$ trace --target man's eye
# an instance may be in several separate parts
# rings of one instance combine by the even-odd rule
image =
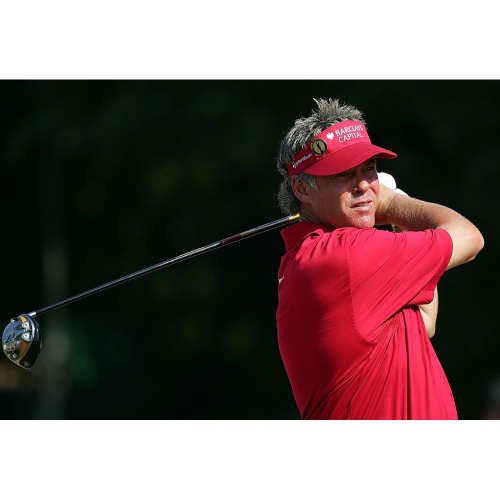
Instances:
[[[345,172],[335,175],[335,178],[339,178],[347,176],[348,175]]]

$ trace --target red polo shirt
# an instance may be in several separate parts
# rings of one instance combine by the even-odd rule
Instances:
[[[343,228],[335,230],[326,226],[302,222],[282,230],[287,252],[282,259],[279,274],[279,300],[277,319],[279,348],[302,419],[457,419],[455,404],[449,384],[427,334],[418,305],[430,303],[438,281],[448,265],[452,252],[452,239],[445,230],[395,233],[376,229]]]

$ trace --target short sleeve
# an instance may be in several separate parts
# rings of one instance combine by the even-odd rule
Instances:
[[[434,291],[451,258],[453,245],[450,235],[444,229],[397,233],[374,229],[367,229],[355,233],[351,242],[347,245],[354,318],[360,332],[363,336],[381,325],[403,307],[429,303],[433,300]]]

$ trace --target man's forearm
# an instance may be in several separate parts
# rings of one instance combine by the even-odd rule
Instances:
[[[447,269],[468,262],[474,258],[484,246],[484,241],[480,232],[469,220],[450,208],[440,205],[423,201],[392,192],[390,189],[380,186],[380,210],[377,210],[377,223],[391,224],[407,231],[419,231],[429,229],[445,229],[450,235],[453,241],[453,254]]]
[[[441,228],[446,225],[452,224],[467,227],[471,225],[470,221],[455,211],[447,207],[440,205],[419,200],[401,195],[397,195],[392,201],[388,208],[387,217],[390,223],[408,231],[416,231]]]

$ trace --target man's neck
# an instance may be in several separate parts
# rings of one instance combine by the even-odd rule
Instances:
[[[325,222],[320,219],[315,212],[311,209],[309,205],[306,205],[302,204],[299,211],[300,217],[299,221],[304,222],[313,223],[328,226]]]

